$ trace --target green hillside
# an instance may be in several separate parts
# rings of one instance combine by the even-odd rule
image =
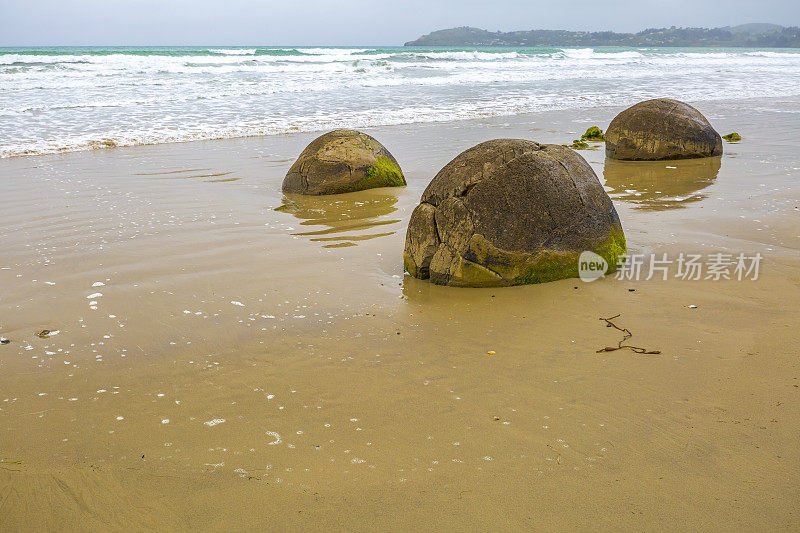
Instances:
[[[661,46],[680,47],[714,46],[719,47],[800,47],[800,27],[784,27],[772,24],[755,23],[723,28],[669,28],[647,29],[637,33],[618,33],[609,31],[593,32],[581,32],[562,30],[534,30],[528,31],[494,32],[472,27],[463,27],[438,30],[406,43],[405,46],[640,46],[657,47]]]

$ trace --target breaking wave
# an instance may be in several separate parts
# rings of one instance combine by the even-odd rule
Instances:
[[[52,153],[108,147],[320,130],[338,127],[359,127],[468,119],[560,109],[623,105],[649,97],[672,96],[691,101],[761,97],[788,97],[800,94],[800,51],[778,49],[538,48],[268,47],[222,47],[0,48],[0,157]]]

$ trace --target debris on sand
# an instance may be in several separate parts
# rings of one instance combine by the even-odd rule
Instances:
[[[606,347],[596,351],[598,353],[620,350],[621,349],[628,349],[638,354],[660,354],[661,350],[656,350],[650,351],[645,348],[624,344],[623,343],[634,335],[626,328],[622,328],[613,323],[612,320],[618,318],[620,314],[607,318],[600,317],[599,320],[606,322],[607,327],[612,327],[620,331],[624,334],[622,339],[618,343],[618,347]]]

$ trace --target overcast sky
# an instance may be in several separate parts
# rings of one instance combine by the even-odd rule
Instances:
[[[493,30],[553,29],[635,31],[649,27],[682,26],[714,27],[752,22],[770,22],[785,25],[800,25],[800,0],[501,0],[259,0],[32,0],[22,1],[0,0],[0,46],[53,45],[397,45],[437,29],[467,25]]]

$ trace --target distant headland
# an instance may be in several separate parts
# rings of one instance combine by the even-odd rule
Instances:
[[[717,47],[776,47],[795,48],[800,47],[800,27],[787,27],[762,22],[717,28],[670,28],[646,29],[637,33],[618,33],[609,31],[589,32],[558,30],[535,30],[527,31],[495,32],[473,27],[461,27],[434,31],[415,40],[405,43],[405,46],[597,46],[694,47],[712,46]]]

